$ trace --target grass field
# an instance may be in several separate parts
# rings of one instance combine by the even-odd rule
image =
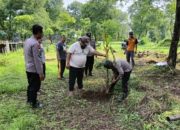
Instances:
[[[102,68],[95,68],[102,59],[97,57],[94,72],[94,77],[89,77],[84,79],[85,94],[82,98],[76,97],[71,98],[67,97],[68,80],[61,81],[57,80],[57,64],[55,52],[55,48],[52,44],[48,50],[50,50],[46,53],[47,63],[47,78],[42,84],[41,93],[38,100],[42,101],[45,105],[43,109],[33,110],[26,103],[26,91],[27,83],[24,66],[23,50],[2,55],[0,55],[0,130],[57,130],[176,130],[180,129],[180,121],[172,122],[170,123],[166,121],[166,116],[180,114],[180,74],[178,69],[177,74],[174,78],[168,68],[162,68],[156,67],[152,64],[142,65],[137,64],[132,74],[129,85],[131,90],[128,99],[121,103],[117,103],[117,99],[121,94],[121,82],[117,83],[114,93],[111,97],[105,94],[100,91],[105,85],[106,70]],[[143,51],[147,48],[151,51],[162,53],[168,52],[168,48],[160,48],[149,46],[140,46],[138,50]],[[120,45],[116,43],[112,45],[116,52],[116,57],[120,57],[125,58],[122,51],[120,51]],[[142,60],[142,63],[144,60],[136,58],[137,62]],[[68,72],[66,69],[65,76],[68,77]],[[147,60],[147,57],[142,58]]]

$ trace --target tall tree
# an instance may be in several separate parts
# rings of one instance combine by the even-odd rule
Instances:
[[[68,12],[75,18],[77,18],[75,19],[79,21],[80,20],[82,15],[81,12],[81,11],[83,4],[77,1],[75,1],[71,3],[67,8]]]
[[[168,26],[167,27],[168,29],[171,37],[172,37],[173,31],[173,25],[175,21],[176,6],[176,0],[170,0],[170,1],[167,5],[166,7],[165,14],[167,20],[167,23],[170,23],[166,25]]]
[[[156,31],[157,33],[157,28],[161,28],[160,25],[162,26],[163,25],[162,21],[163,17],[163,13],[159,8],[155,6],[153,2],[156,0],[136,0],[129,9],[130,17],[132,21],[131,26],[132,30],[138,34],[138,38],[143,37],[147,35],[150,30],[151,34],[155,35]]]
[[[168,60],[168,64],[174,68],[176,67],[177,53],[178,44],[180,35],[180,0],[176,0],[176,15],[174,27],[174,31],[171,44],[169,52]]]
[[[48,13],[49,11],[49,15],[50,17],[53,21],[56,20],[57,20],[57,18],[59,15],[63,10],[63,0],[47,0],[46,5],[45,3],[45,7],[47,11]]]
[[[77,30],[81,30],[83,28],[81,24],[82,11],[81,13],[81,11],[83,4],[77,1],[72,2],[70,5],[69,5],[67,9],[70,15],[73,16],[76,20],[75,29]]]
[[[114,19],[114,15],[116,11],[113,11],[117,9],[116,6],[116,4],[117,0],[90,0],[85,4],[83,5],[82,10],[82,17],[85,18],[89,18],[91,22],[91,31],[93,34],[96,40],[97,40],[97,35],[101,33],[99,32],[97,31],[102,31],[101,29],[101,25],[104,21],[112,19]]]

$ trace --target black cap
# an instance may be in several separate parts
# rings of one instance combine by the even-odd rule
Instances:
[[[86,36],[90,38],[91,38],[91,33],[86,33]]]
[[[103,66],[108,69],[111,69],[109,68],[113,67],[113,62],[109,60],[105,60],[107,61],[104,61]]]
[[[133,32],[129,32],[129,35],[134,35],[134,33]]]

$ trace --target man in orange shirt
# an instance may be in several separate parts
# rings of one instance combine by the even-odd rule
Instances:
[[[129,32],[129,38],[127,42],[127,46],[126,57],[128,62],[130,63],[130,60],[132,62],[132,66],[136,65],[135,64],[134,58],[134,54],[137,50],[137,47],[138,41],[134,36],[133,32]]]

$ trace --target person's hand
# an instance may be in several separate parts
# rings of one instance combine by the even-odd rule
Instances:
[[[45,80],[44,79],[44,75],[42,74],[39,75],[41,81]]]
[[[70,64],[68,62],[66,65],[67,70],[68,69],[70,68]]]

